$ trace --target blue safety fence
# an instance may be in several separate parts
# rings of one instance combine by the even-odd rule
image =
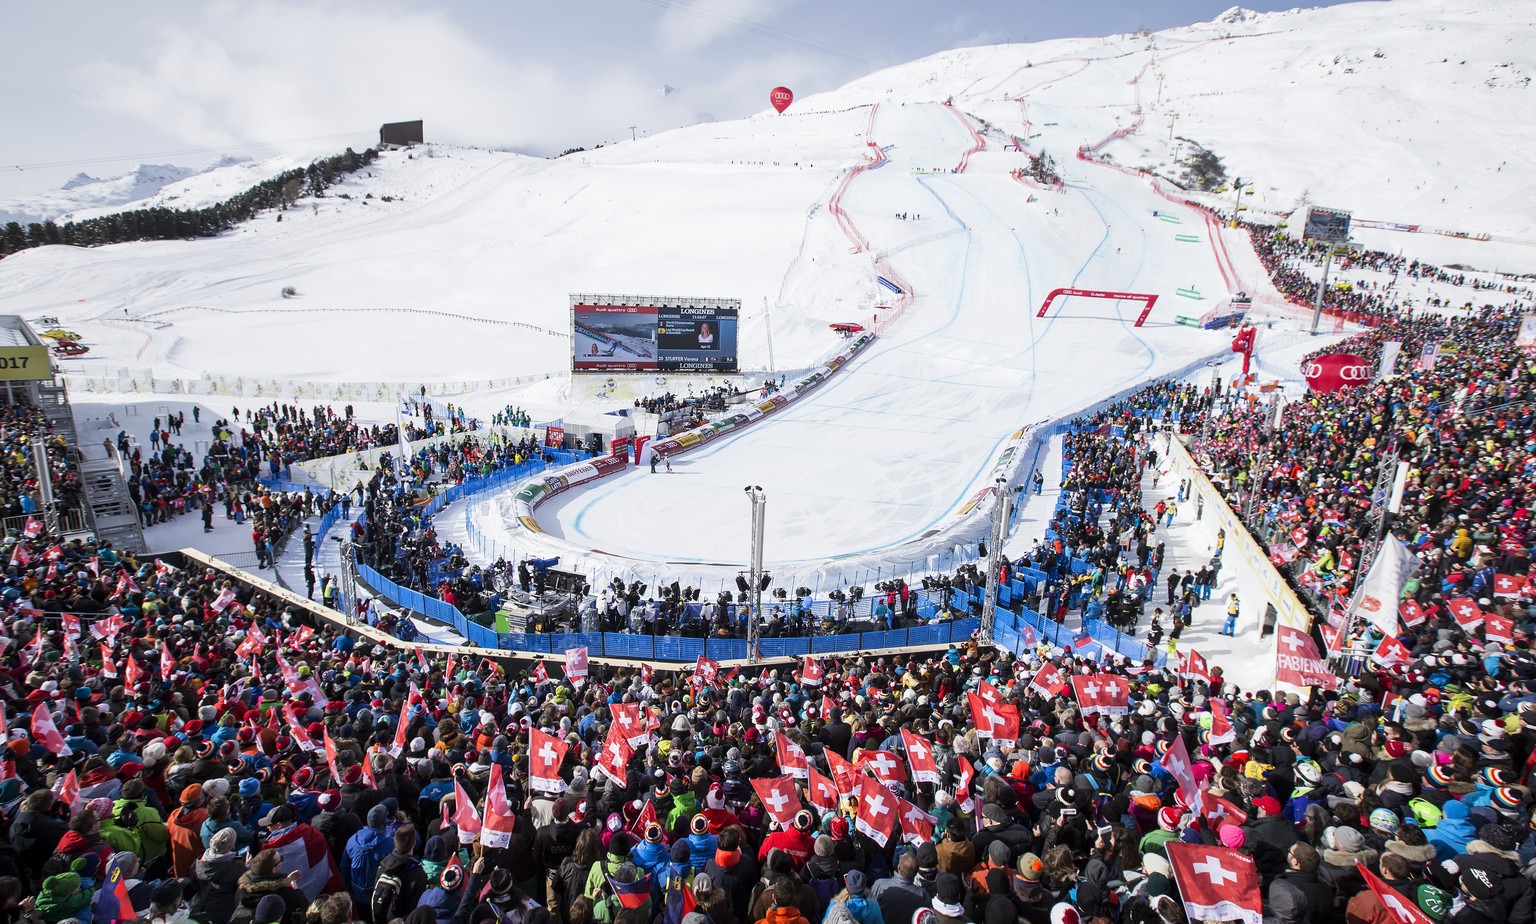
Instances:
[[[302,493],[306,490],[316,494],[322,494],[330,491],[327,487],[315,484],[307,484],[269,476],[257,478],[257,482],[271,491],[285,493]]]

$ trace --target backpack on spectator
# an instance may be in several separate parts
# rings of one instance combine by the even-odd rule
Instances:
[[[383,924],[399,916],[397,907],[404,885],[397,875],[389,873],[380,873],[375,880],[372,892],[370,907],[373,921]]]

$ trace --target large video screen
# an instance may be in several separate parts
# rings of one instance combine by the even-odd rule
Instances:
[[[1340,244],[1349,242],[1351,212],[1313,207],[1308,213],[1303,234],[1304,238],[1330,243]]]
[[[734,373],[738,370],[738,343],[739,302],[718,300],[684,301],[658,299],[656,304],[628,305],[591,304],[572,301],[573,372],[679,372]]]

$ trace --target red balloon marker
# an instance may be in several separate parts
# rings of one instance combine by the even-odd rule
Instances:
[[[780,86],[773,89],[770,94],[770,100],[773,107],[777,112],[781,113],[790,106],[794,98],[793,92],[788,88]]]

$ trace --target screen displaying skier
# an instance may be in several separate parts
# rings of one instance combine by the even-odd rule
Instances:
[[[680,372],[733,373],[738,370],[737,343],[739,301],[660,299],[650,305],[609,305],[580,302],[573,298],[572,315],[573,372]]]

